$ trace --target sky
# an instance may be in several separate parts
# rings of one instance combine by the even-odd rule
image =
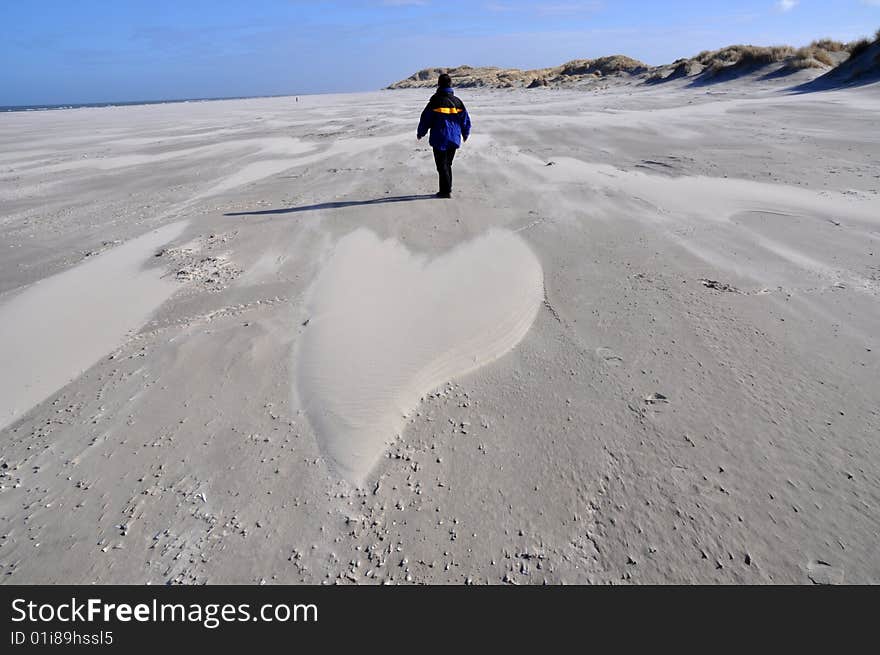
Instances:
[[[605,0],[536,2],[528,0],[323,0],[0,0],[0,106],[366,91],[378,89],[426,67],[467,64],[527,68],[557,65],[573,59],[623,53],[654,65],[735,43],[803,45],[823,36],[847,41],[874,34],[880,26],[880,0],[741,0],[734,2]]]

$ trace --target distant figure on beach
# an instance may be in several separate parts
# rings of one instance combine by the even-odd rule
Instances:
[[[438,90],[431,98],[422,113],[417,132],[417,139],[421,139],[430,131],[429,143],[432,147],[437,170],[439,175],[439,187],[438,198],[451,198],[452,186],[452,165],[457,149],[461,146],[462,140],[467,141],[471,128],[471,122],[464,104],[454,93],[450,76],[445,73],[438,77]]]

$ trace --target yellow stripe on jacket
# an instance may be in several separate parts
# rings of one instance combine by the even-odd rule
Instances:
[[[438,107],[433,109],[433,111],[438,113],[445,114],[457,114],[462,112],[464,110],[457,108],[442,107]]]

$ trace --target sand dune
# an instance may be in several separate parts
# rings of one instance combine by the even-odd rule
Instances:
[[[804,47],[779,46],[732,45],[721,49],[708,51],[664,65],[652,66],[623,55],[574,60],[559,66],[532,70],[507,69],[491,66],[485,67],[459,66],[444,68],[438,67],[423,69],[404,79],[388,85],[388,89],[431,88],[440,73],[449,73],[456,88],[601,88],[609,85],[660,84],[684,79],[694,88],[749,78],[753,81],[790,78],[792,84],[799,84],[801,90],[814,90],[847,84],[875,82],[880,74],[880,61],[877,56],[880,40],[878,36],[873,43],[866,39],[850,43],[843,43],[828,39],[817,40]]]
[[[880,35],[872,42],[864,41],[857,45],[852,54],[846,61],[812,81],[803,85],[801,91],[820,90],[870,84],[880,81]]]

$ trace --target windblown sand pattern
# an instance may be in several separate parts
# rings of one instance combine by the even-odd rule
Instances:
[[[123,342],[128,331],[138,328],[179,287],[172,281],[162,278],[163,268],[144,269],[144,264],[158,248],[180,234],[187,222],[178,222],[134,239],[74,268],[41,281],[18,293],[0,306],[0,394],[0,429],[12,422],[36,404],[78,376],[101,357]]]
[[[521,238],[509,231],[496,229],[433,260],[410,252],[395,240],[383,241],[367,229],[360,229],[342,238],[312,290],[311,315],[299,353],[299,393],[332,467],[352,483],[361,484],[390,442],[401,432],[405,416],[417,406],[420,397],[448,381],[486,365],[514,348],[530,329],[543,297],[543,271],[537,258]]]

